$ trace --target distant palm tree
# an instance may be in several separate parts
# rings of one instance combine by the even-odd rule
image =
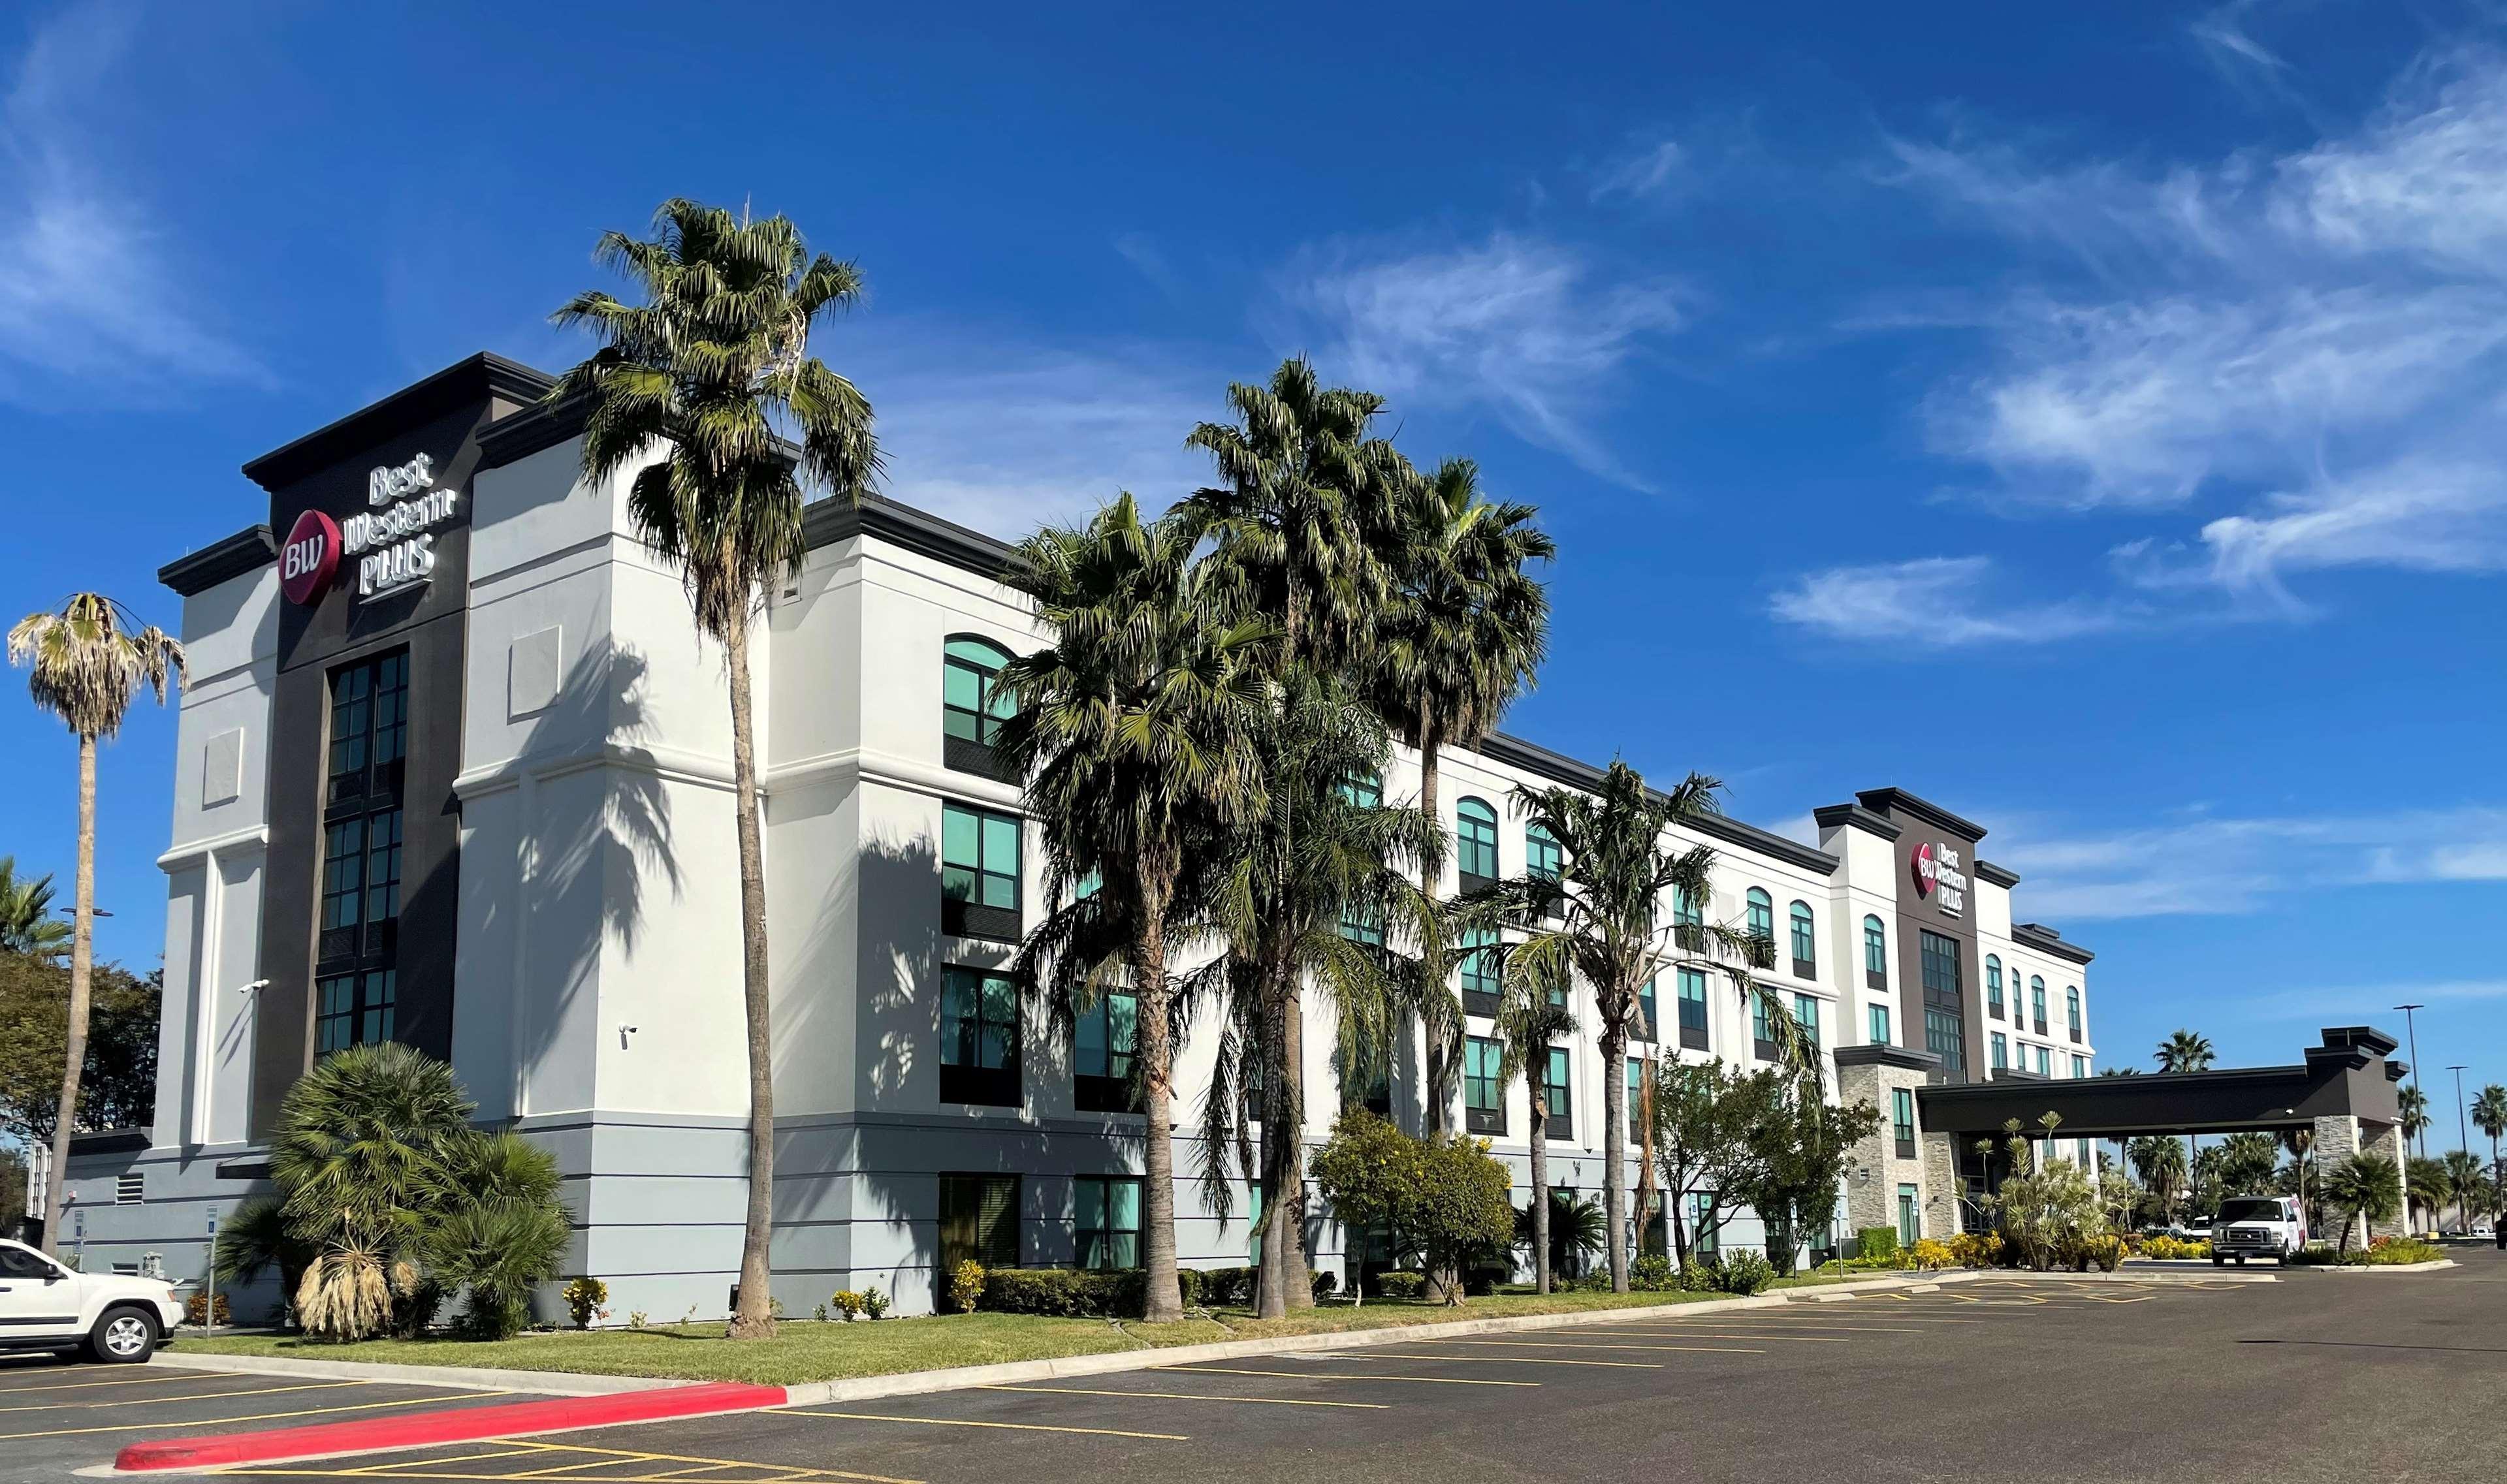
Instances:
[[[2415,1211],[2410,1213],[2414,1230],[2429,1229],[2419,1224],[2417,1213],[2427,1213],[2428,1227],[2436,1226],[2443,1207],[2452,1196],[2454,1190],[2444,1161],[2424,1156],[2409,1156],[2404,1165],[2408,1201]]]
[[[0,855],[0,951],[14,952],[39,958],[55,959],[69,947],[74,931],[72,924],[58,920],[53,913],[53,877],[49,874],[22,882],[16,875],[14,857]]]
[[[2507,1087],[2493,1082],[2482,1088],[2471,1105],[2470,1113],[2475,1126],[2480,1127],[2492,1142],[2491,1172],[2493,1215],[2501,1222],[2507,1222],[2507,1188],[2502,1188],[2502,1168],[2499,1158],[2499,1140],[2507,1132]]]
[[[552,316],[557,325],[590,329],[603,344],[552,387],[551,402],[581,399],[587,410],[580,469],[596,485],[632,471],[627,515],[648,547],[679,567],[698,632],[724,646],[728,676],[749,1089],[747,1203],[734,1339],[772,1336],[770,1254],[773,1215],[774,1123],[768,944],[748,638],[768,590],[803,559],[803,476],[846,503],[856,501],[881,466],[869,403],[854,385],[808,352],[812,326],[859,300],[863,277],[854,265],[808,252],[798,230],[782,215],[756,220],[676,198],[660,206],[649,241],[613,232],[602,235],[595,258],[635,281],[647,302],[633,307],[598,290],[581,294]]]
[[[1196,852],[1215,852],[1218,837],[1264,807],[1254,734],[1270,699],[1259,662],[1271,632],[1258,621],[1231,621],[1211,598],[1189,531],[1177,520],[1144,523],[1127,492],[1080,528],[1049,525],[1023,541],[1007,582],[1030,597],[1054,637],[1047,647],[1005,666],[999,683],[1014,703],[999,743],[1026,782],[1028,805],[1040,823],[1051,874],[1047,899],[1060,902],[1078,881],[1096,879],[1101,889],[1055,912],[1040,924],[1022,955],[1023,976],[1054,993],[1059,1014],[1086,1013],[1118,986],[1134,995],[1135,1066],[1144,1115],[1142,1250],[1147,1281],[1144,1320],[1164,1323],[1182,1318],[1177,1272],[1172,1115],[1175,1001],[1168,963],[1180,923],[1176,898]]]
[[[2216,1059],[2214,1047],[2207,1037],[2181,1027],[2156,1048],[2155,1059],[2162,1072],[2195,1072],[2210,1069]],[[2197,1136],[2189,1133],[2186,1137],[2188,1168],[2196,1177],[2191,1182],[2190,1196],[2199,1198],[2199,1167]]]
[[[1553,1043],[1577,1032],[1577,1022],[1558,990],[1566,982],[1563,977],[1546,981],[1525,975],[1506,975],[1495,1028],[1501,1048],[1500,1094],[1519,1075],[1526,1081],[1530,1110],[1528,1132],[1531,1190],[1526,1213],[1529,1248],[1534,1261],[1537,1292],[1550,1293],[1554,1276],[1546,1151],[1549,1049]]]
[[[2426,1094],[2417,1085],[2407,1085],[2398,1091],[2399,1124],[2406,1146],[2423,1147],[2422,1137],[2432,1122]]]
[[[1548,606],[1545,589],[1526,568],[1555,556],[1554,542],[1533,525],[1534,506],[1482,499],[1474,462],[1453,457],[1424,478],[1401,460],[1389,478],[1392,497],[1374,506],[1391,526],[1378,538],[1391,569],[1392,597],[1377,632],[1370,670],[1369,702],[1397,734],[1419,751],[1422,778],[1420,812],[1440,830],[1439,754],[1445,742],[1476,746],[1521,691],[1529,688],[1544,652]],[[1458,1000],[1442,995],[1430,1000],[1428,1047],[1427,1110],[1432,1131],[1445,1127],[1465,1027]]]
[[[2484,1164],[2477,1155],[2468,1149],[2460,1148],[2445,1152],[2442,1160],[2449,1187],[2457,1205],[2458,1230],[2469,1233],[2474,1201],[2481,1198],[2485,1175]]]
[[[183,680],[186,663],[183,645],[153,626],[136,626],[126,608],[99,593],[77,593],[59,610],[31,613],[8,632],[7,647],[12,663],[30,666],[29,691],[37,706],[59,717],[78,740],[78,834],[70,986],[63,1073],[46,1182],[43,1249],[56,1252],[69,1141],[76,1123],[91,1005],[97,742],[116,735],[141,686],[150,687],[162,705],[169,684]]]
[[[2170,1209],[2185,1180],[2188,1163],[2184,1149],[2171,1139],[2160,1136],[2143,1136],[2132,1140],[2128,1147],[2128,1156],[2141,1182],[2159,1204],[2162,1213]]]
[[[2372,1231],[2375,1223],[2394,1216],[2401,1203],[2400,1176],[2394,1160],[2381,1155],[2362,1153],[2350,1156],[2322,1174],[2325,1202],[2344,1216],[2340,1248],[2346,1252],[2354,1221]]]

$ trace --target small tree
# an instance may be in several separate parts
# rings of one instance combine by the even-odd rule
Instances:
[[[2380,1154],[2360,1153],[2349,1157],[2322,1173],[2322,1191],[2325,1202],[2344,1218],[2339,1249],[2346,1251],[2354,1222],[2371,1230],[2376,1222],[2392,1218],[2401,1205],[2401,1176],[2395,1161]]]
[[[1824,1102],[1816,1075],[1782,1078],[1745,1132],[1751,1154],[1749,1172],[1742,1184],[1726,1189],[1757,1211],[1766,1230],[1769,1259],[1781,1274],[1792,1272],[1803,1233],[1828,1228],[1852,1146],[1876,1131],[1882,1118],[1868,1102],[1836,1107]]]
[[[1656,1160],[1665,1183],[1666,1198],[1674,1203],[1674,1239],[1681,1261],[1686,1265],[1702,1241],[1721,1229],[1735,1213],[1725,1201],[1747,1199],[1738,1193],[1764,1183],[1766,1145],[1754,1138],[1754,1130],[1776,1120],[1787,1099],[1790,1079],[1776,1068],[1743,1072],[1717,1061],[1699,1065],[1665,1063],[1658,1066],[1654,1094]],[[1705,1199],[1692,1231],[1684,1205],[1692,1191]]]
[[[1505,1164],[1489,1155],[1487,1140],[1439,1134],[1426,1140],[1420,1160],[1421,1177],[1404,1217],[1403,1231],[1416,1244],[1424,1269],[1451,1306],[1460,1304],[1472,1258],[1494,1248],[1502,1249],[1513,1234],[1513,1213],[1509,1197],[1511,1176]]]
[[[1346,1110],[1335,1123],[1330,1138],[1312,1157],[1310,1170],[1316,1188],[1342,1226],[1347,1240],[1358,1241],[1373,1230],[1396,1231],[1426,1178],[1423,1145],[1386,1120],[1362,1107]],[[1353,1274],[1352,1290],[1360,1287]]]

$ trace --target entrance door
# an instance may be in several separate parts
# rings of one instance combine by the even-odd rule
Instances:
[[[1898,1186],[1897,1197],[1899,1237],[1902,1247],[1910,1247],[1919,1239],[1918,1211],[1918,1187],[1912,1184],[1902,1184]]]

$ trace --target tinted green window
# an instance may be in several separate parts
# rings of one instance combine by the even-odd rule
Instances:
[[[1808,972],[1808,966],[1815,963],[1815,928],[1813,913],[1805,903],[1796,901],[1789,908],[1791,946],[1791,955],[1799,972]]]
[[[1988,1015],[1999,1018],[2004,1012],[2004,997],[2003,967],[1998,956],[1988,955],[1984,962]]]
[[[1131,994],[1105,993],[1086,1013],[1078,1017],[1074,1027],[1074,1072],[1079,1075],[1121,1079],[1130,1077],[1137,1037],[1137,997]]]
[[[2032,975],[2029,981],[2031,1017],[2036,1027],[2041,1032],[2045,1030],[2047,1018],[2047,1004],[2044,984],[2041,976]]]
[[[1010,816],[950,804],[944,805],[943,874],[944,896],[978,905],[1015,910],[1020,906],[1021,832],[1019,821]]]
[[[1526,834],[1527,874],[1538,879],[1556,881],[1562,876],[1562,854],[1557,842],[1540,825],[1528,827]]]
[[[1501,1044],[1493,1040],[1474,1037],[1467,1040],[1464,1072],[1465,1103],[1468,1110],[1484,1115],[1494,1115],[1501,1112],[1503,1086],[1500,1074],[1503,1055]]]
[[[941,1035],[942,1065],[998,1069],[1014,1066],[1018,1045],[1018,997],[1014,981],[1006,976],[972,969],[951,968],[944,971]]]
[[[1126,1269],[1141,1266],[1142,1182],[1136,1178],[1080,1177],[1073,1181],[1075,1266],[1081,1269]]]
[[[1794,999],[1795,1014],[1804,1036],[1815,1052],[1821,1044],[1821,1020],[1820,1003],[1815,997],[1798,994]]]
[[[1639,990],[1638,1001],[1642,1016],[1642,1026],[1635,1028],[1635,1033],[1646,1039],[1653,1039],[1659,1033],[1659,1023],[1657,1014],[1655,981],[1650,977]]]
[[[1898,1190],[1899,1235],[1902,1247],[1911,1247],[1919,1238],[1918,1213],[1918,1188],[1911,1184],[1900,1184]]]
[[[1380,776],[1372,771],[1352,774],[1344,778],[1340,790],[1343,798],[1353,804],[1365,808],[1379,808],[1383,799]]]
[[[1706,1000],[1706,980],[1703,970],[1683,967],[1676,971],[1679,1023],[1683,1029],[1703,1034],[1708,1030],[1708,1012]]]
[[[1990,1068],[1995,1070],[2008,1069],[2008,1045],[2005,1035],[2000,1032],[1993,1032],[1989,1038]]]
[[[1546,1109],[1551,1118],[1569,1117],[1571,1106],[1571,1064],[1568,1048],[1552,1047],[1547,1051],[1546,1091]]]
[[[1913,1094],[1908,1088],[1892,1089],[1892,1123],[1894,1140],[1906,1152],[1910,1153],[1915,1135],[1914,1111],[1915,1107]]]
[[[1868,1007],[1868,1020],[1871,1044],[1889,1045],[1892,1041],[1890,1009],[1887,1005],[1873,1004]]]
[[[1772,902],[1768,892],[1753,887],[1747,893],[1747,929],[1750,934],[1767,940],[1771,945],[1773,940]]]
[[[1492,881],[1499,876],[1497,820],[1495,813],[1486,803],[1474,798],[1463,798],[1457,806],[1456,839],[1458,870],[1467,887]]]
[[[2066,987],[2067,1021],[2069,1033],[2076,1041],[2084,1033],[2081,993],[2077,987]]]
[[[1868,916],[1864,921],[1864,939],[1867,974],[1885,977],[1887,969],[1886,940],[1882,922],[1875,916]]]
[[[1494,951],[1499,941],[1494,931],[1482,928],[1467,930],[1458,946],[1461,992],[1467,995],[1493,996],[1499,995],[1501,984],[1500,965]]]
[[[947,641],[944,662],[944,734],[988,745],[996,742],[1001,721],[1011,713],[1012,700],[998,687],[999,673],[1009,658],[1005,652],[983,640],[962,637]]]

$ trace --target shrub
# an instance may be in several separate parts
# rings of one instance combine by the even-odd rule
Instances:
[[[835,1311],[849,1323],[864,1311],[865,1306],[862,1294],[853,1290],[839,1290],[830,1297]]]
[[[1378,1290],[1384,1298],[1396,1300],[1416,1300],[1425,1291],[1427,1280],[1424,1273],[1395,1270],[1382,1273],[1375,1279]]]
[[[2422,1240],[2407,1238],[2398,1240],[2387,1239],[2363,1249],[2343,1249],[2321,1246],[2311,1247],[2288,1260],[2296,1265],[2358,1267],[2401,1265],[2439,1260],[2445,1253],[2439,1246]]]
[[[829,1309],[825,1303],[820,1303],[814,1309],[814,1321],[823,1323],[829,1321]]]
[[[1893,1227],[1883,1225],[1861,1228],[1857,1233],[1855,1256],[1868,1259],[1874,1258],[1886,1259],[1894,1257],[1900,1245],[1898,1231]]]
[[[2209,1243],[2202,1241],[2189,1241],[2163,1235],[2147,1238],[2142,1247],[2142,1255],[2153,1260],[2205,1260],[2211,1255]]]
[[[1949,1247],[1939,1240],[1924,1238],[1897,1252],[1895,1260],[1898,1268],[1924,1271],[1934,1271],[1950,1266],[1957,1260]]]
[[[2126,1254],[2126,1245],[2121,1237],[2110,1234],[2100,1234],[2082,1238],[2073,1243],[2069,1257],[2074,1271],[2087,1272],[2093,1266],[2104,1273],[2118,1271]]]
[[[196,1290],[185,1300],[184,1322],[197,1327],[208,1322],[209,1297],[205,1291]],[[219,1325],[231,1324],[233,1321],[231,1305],[226,1294],[220,1293],[215,1298],[215,1323]]]
[[[1994,1266],[2000,1259],[2003,1244],[1999,1234],[1990,1232],[1962,1232],[1953,1236],[1947,1245],[1952,1260],[1964,1267],[1977,1268]]]
[[[567,1285],[562,1295],[577,1330],[588,1330],[595,1319],[606,1317],[605,1303],[609,1297],[605,1283],[596,1278],[586,1276],[577,1278]]]
[[[1258,1270],[1251,1265],[1216,1268],[1179,1270],[1185,1305],[1249,1305],[1254,1301]],[[1339,1281],[1337,1274],[1309,1270],[1311,1289],[1318,1302],[1337,1291]]]
[[[863,1289],[859,1295],[861,1310],[872,1321],[882,1320],[891,1304],[890,1297],[875,1285]]]
[[[1061,1317],[1137,1319],[1144,1312],[1147,1278],[1145,1270],[1004,1269],[988,1274],[981,1294],[982,1308],[991,1312]],[[1187,1270],[1180,1276],[1180,1295],[1188,1306],[1197,1298],[1198,1279]]]
[[[1631,1266],[1630,1277],[1631,1288],[1638,1291],[1667,1291],[1673,1287],[1673,1269],[1667,1256],[1650,1253],[1637,1259]]]
[[[1773,1264],[1758,1251],[1742,1249],[1725,1255],[1715,1265],[1715,1286],[1717,1290],[1744,1296],[1758,1293],[1771,1285],[1777,1277]]]
[[[640,1331],[647,1327],[649,1321],[649,1317],[645,1311],[631,1311],[629,1316],[628,1326],[631,1330]]]
[[[961,1313],[974,1313],[987,1286],[988,1276],[982,1264],[967,1258],[958,1265],[951,1276],[949,1287],[949,1299]]]

